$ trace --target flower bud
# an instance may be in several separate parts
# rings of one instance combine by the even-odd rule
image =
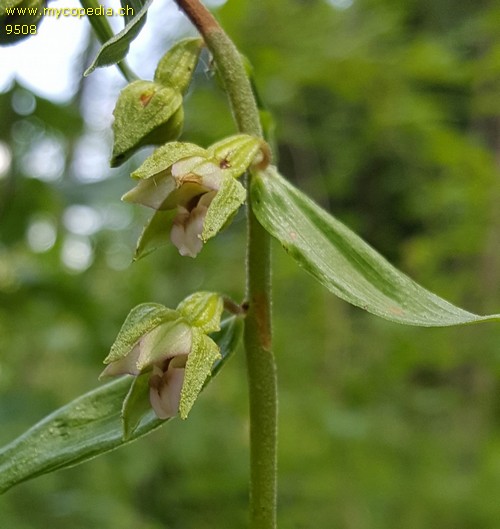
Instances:
[[[155,82],[171,87],[177,90],[181,93],[185,93],[191,81],[192,76],[198,61],[199,55],[204,44],[203,40],[199,38],[188,38],[182,40],[177,43],[162,57],[157,66],[154,77]]]
[[[115,121],[113,125],[114,141],[111,163],[112,168],[118,166],[122,163],[141,147],[149,145],[161,145],[178,137],[182,130],[184,115],[182,104],[182,96],[188,88],[190,82],[203,45],[202,39],[196,38],[188,38],[178,42],[165,54],[159,62],[155,72],[154,81],[136,81],[130,84],[121,91],[114,112]]]
[[[172,88],[148,81],[135,81],[122,89],[113,114],[115,118],[113,125],[114,141],[111,163],[112,168],[118,166],[131,156],[140,147],[148,145],[160,145],[166,142],[177,138],[182,129],[183,120],[182,97],[180,93]]]

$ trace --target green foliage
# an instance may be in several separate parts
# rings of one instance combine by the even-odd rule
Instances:
[[[122,2],[123,5],[133,8],[133,17],[125,17],[125,27],[119,33],[104,41],[102,47],[93,61],[84,74],[89,75],[98,67],[108,66],[121,62],[126,56],[129,50],[131,42],[136,38],[144,25],[146,21],[147,12],[153,0],[134,0],[129,2]],[[95,27],[97,25],[102,26],[102,22],[98,19],[105,19],[105,16],[90,16],[89,18]],[[108,27],[103,31],[100,27],[95,30],[100,39],[102,35],[106,35],[109,31]],[[98,3],[93,1],[85,0],[89,6],[98,7]]]
[[[400,323],[423,326],[445,326],[487,321],[500,320],[500,315],[478,316],[458,308],[420,286],[395,268],[354,233],[284,180],[274,167],[256,174],[252,182],[252,198],[258,219],[271,234],[279,241],[290,256],[324,286],[346,301],[384,318]]]
[[[230,0],[217,15],[255,67],[255,82],[278,123],[280,171],[422,284],[482,314],[499,308],[498,180],[495,165],[498,112],[498,7],[486,2],[395,2],[391,0],[360,0],[341,11],[322,1],[271,0],[265,3]],[[274,321],[281,382],[280,401],[280,527],[425,528],[439,524],[443,529],[498,528],[498,413],[498,326],[422,330],[397,326],[363,315],[326,293],[281,252],[275,252]],[[130,225],[144,221],[143,213],[115,203],[128,187],[126,172],[118,172],[103,182],[81,183],[72,174],[76,146],[84,126],[75,103],[60,105],[36,98],[36,110],[26,116],[13,111],[13,93],[28,92],[17,86],[0,95],[1,137],[16,155],[13,169],[0,182],[0,413],[5,443],[46,413],[94,386],[96,369],[120,326],[128,307],[148,299],[168,304],[201,287],[241,297],[242,218],[237,216],[231,230],[224,231],[192,262],[167,249],[125,268],[138,230]],[[124,528],[244,527],[246,499],[246,404],[243,359],[239,356],[225,368],[222,383],[208,387],[188,422],[177,421],[137,443],[79,467],[21,485],[0,498],[1,521],[8,528],[114,528],[118,519]],[[186,111],[185,137],[203,146],[234,132],[222,93],[203,75],[196,75]],[[65,242],[74,236],[62,220],[69,206],[84,204],[98,211],[127,212],[129,223],[118,228],[105,225],[88,237],[95,258],[85,271],[71,269],[61,257]],[[21,161],[33,155],[40,139],[51,139],[65,152],[63,179],[42,182]],[[34,250],[27,233],[48,220],[56,227],[56,243],[45,251]]]
[[[143,407],[140,418],[134,417],[134,427],[131,432],[127,426],[125,438],[122,433],[122,407],[125,400],[125,410],[130,410],[132,396],[125,399],[131,387],[130,377],[125,376],[88,393],[76,399],[48,416],[0,451],[0,491],[4,491],[19,483],[48,472],[78,464],[130,442],[152,431],[165,422],[159,419],[151,410]],[[205,371],[208,359],[211,366],[215,360],[220,359],[214,371],[218,370],[232,353],[239,337],[238,323],[234,317],[224,323],[220,338],[219,347],[208,337],[199,347],[191,371],[191,377],[195,377],[197,372],[203,369],[204,377],[189,381],[189,395],[185,397],[183,411],[187,414],[210,371],[210,367]],[[193,396],[194,390],[192,386],[196,386],[196,395]],[[138,385],[134,382],[133,389]]]

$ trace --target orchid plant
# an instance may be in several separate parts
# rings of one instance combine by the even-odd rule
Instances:
[[[250,527],[257,529],[276,528],[277,478],[277,386],[271,336],[271,298],[270,249],[271,237],[279,242],[291,258],[331,292],[350,303],[383,318],[406,325],[445,326],[469,324],[484,321],[500,321],[500,314],[480,316],[455,306],[422,287],[394,267],[364,241],[283,178],[273,161],[253,86],[240,53],[212,15],[198,0],[176,0],[201,35],[176,43],[160,60],[152,81],[135,79],[125,61],[129,46],[144,23],[151,0],[122,0],[122,6],[131,5],[135,11],[119,34],[113,35],[104,17],[88,17],[103,45],[88,71],[116,63],[129,83],[119,94],[114,114],[112,166],[119,166],[141,147],[153,145],[158,147],[131,175],[136,185],[122,197],[124,201],[142,205],[154,210],[138,241],[135,257],[140,259],[162,245],[174,245],[182,256],[195,258],[209,240],[228,227],[239,208],[246,203],[247,221],[246,292],[243,303],[237,303],[218,293],[201,291],[191,294],[174,309],[148,301],[131,310],[107,356],[101,378],[120,376],[55,411],[0,451],[0,491],[4,491],[25,480],[87,460],[139,438],[179,414],[184,420],[204,387],[223,366],[243,336],[246,354],[250,402],[251,446]],[[183,99],[203,48],[210,53],[229,100],[238,133],[207,147],[178,141],[184,118]],[[94,0],[80,0],[83,7],[94,7]]]

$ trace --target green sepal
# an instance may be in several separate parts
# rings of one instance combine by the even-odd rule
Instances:
[[[182,419],[186,419],[195,401],[210,375],[212,367],[215,361],[221,358],[218,345],[198,328],[193,327],[193,341],[191,353],[188,356],[185,371],[184,380],[180,397],[179,414]]]
[[[159,176],[168,171],[174,163],[182,159],[193,156],[206,156],[206,150],[194,144],[186,142],[176,142],[174,141],[160,147],[155,150],[131,175],[132,178],[139,179],[147,179],[157,175]]]
[[[484,316],[474,314],[455,306],[422,287],[394,267],[357,235],[284,179],[272,166],[265,171],[258,172],[252,177],[251,192],[253,209],[259,221],[269,233],[279,241],[290,256],[325,287],[345,301],[383,318],[400,323],[419,326],[447,326],[467,324],[482,321],[500,320],[500,314]]]
[[[7,34],[6,29],[6,25],[12,25],[27,26],[34,25],[38,28],[46,2],[41,0],[2,0],[0,4],[0,45],[7,45],[14,44],[21,40],[36,35],[31,33],[15,35],[13,33]],[[25,10],[23,15],[18,12],[14,15],[7,15],[6,8],[18,9]],[[34,9],[36,9],[36,14],[32,14]]]
[[[145,226],[138,240],[134,256],[134,260],[137,260],[151,253],[158,248],[162,246],[170,243],[169,233],[172,222],[177,213],[177,210],[158,210],[153,215],[149,221]]]
[[[182,98],[181,94],[172,88],[148,81],[141,80],[132,82],[121,91],[113,114],[115,119],[113,125],[114,141],[111,166],[115,167],[121,164],[142,146],[151,145],[160,145],[168,141],[176,139],[182,130],[183,119]]]
[[[134,378],[127,395],[124,400],[121,414],[123,423],[123,439],[127,441],[138,427],[142,419],[151,409],[151,405],[149,397],[149,383],[150,373],[144,373]]]
[[[106,364],[119,360],[128,354],[139,339],[163,323],[179,319],[179,313],[160,304],[154,303],[143,303],[133,308],[127,316],[104,362]]]
[[[211,203],[208,209],[205,219],[201,239],[205,242],[214,236],[227,225],[239,208],[245,202],[246,196],[246,192],[244,187],[234,178],[231,175],[225,174],[222,181],[221,186]]]
[[[205,333],[215,332],[219,330],[221,318],[224,307],[223,299],[219,294],[211,292],[197,292],[185,298],[178,306],[177,310],[190,324]]]
[[[235,178],[241,176],[253,163],[265,145],[259,138],[244,134],[238,134],[226,138],[210,146],[207,150],[209,157],[215,160],[215,163],[228,174]]]
[[[134,16],[128,19],[124,29],[104,43],[94,60],[84,73],[84,76],[88,76],[98,67],[102,67],[112,65],[120,62],[125,58],[129,50],[130,44],[138,35],[146,20],[147,12],[153,0],[146,0],[133,3],[143,5],[139,10],[134,10]],[[96,19],[101,16],[95,16]]]
[[[190,83],[193,74],[202,48],[205,42],[200,38],[187,38],[178,42],[162,57],[157,66],[154,76],[155,82],[171,87],[182,93],[186,91]]]

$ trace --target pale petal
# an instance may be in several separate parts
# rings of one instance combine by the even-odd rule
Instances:
[[[204,222],[208,208],[203,205],[198,205],[192,210],[185,226],[186,235],[189,239],[193,239],[200,240]]]
[[[197,202],[198,198],[209,190],[198,183],[191,181],[187,181],[170,194],[163,206],[167,209],[175,209],[175,207],[180,206],[186,209],[191,210],[193,206],[192,202]]]
[[[197,207],[201,207],[202,206],[208,209],[212,201],[216,195],[218,191],[210,191],[212,192],[208,192],[201,196],[198,202]]]
[[[172,367],[170,366],[164,374],[159,367],[155,367],[152,375],[150,379],[150,401],[155,414],[161,419],[166,419],[174,416],[178,413],[180,400],[180,396],[184,378],[185,369]]]
[[[193,181],[198,183],[207,189],[214,190],[219,190],[223,175],[223,171],[218,165],[199,156],[195,156],[181,160],[173,165],[171,171],[173,176],[177,181],[179,186],[186,182]]]
[[[185,158],[174,163],[171,168],[171,173],[174,178],[179,178],[183,176],[192,172],[194,168],[204,163],[205,158],[200,156],[192,156],[194,157]]]
[[[161,365],[167,360],[180,355],[187,355],[191,351],[192,343],[192,330],[190,326],[182,320],[178,320],[171,322],[163,323],[142,337],[140,341],[140,354],[137,360],[137,366],[142,372],[154,365]]]
[[[141,350],[138,342],[128,354],[124,357],[107,365],[100,375],[99,378],[122,375],[124,374],[139,375],[141,371],[138,365],[138,362]]]
[[[169,209],[163,204],[167,198],[176,188],[176,183],[170,174],[163,172],[161,176],[156,175],[150,178],[140,181],[138,185],[123,196],[122,199],[124,201],[141,204],[154,209]]]
[[[208,162],[196,168],[194,172],[198,175],[202,177],[201,183],[205,187],[212,190],[217,190],[220,188],[223,176],[223,170],[217,165],[211,162]]]
[[[181,211],[174,220],[171,231],[170,237],[173,244],[178,248],[179,252],[182,256],[189,256],[194,258],[202,249],[203,243],[200,237],[203,230],[203,224],[207,211],[207,207],[203,206],[197,206],[192,210],[190,214],[186,216],[185,212]]]

